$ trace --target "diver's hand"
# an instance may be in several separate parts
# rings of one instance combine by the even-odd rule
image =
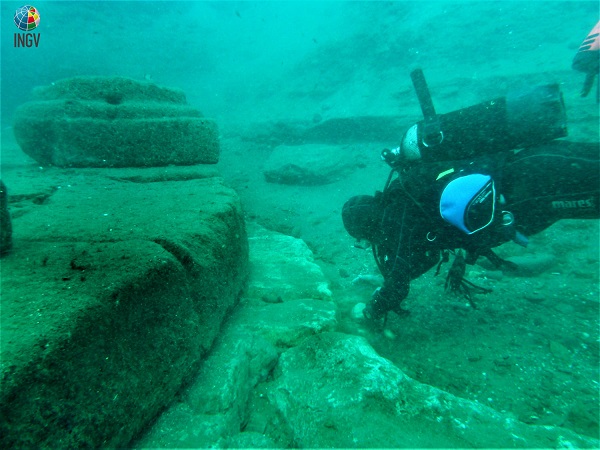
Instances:
[[[367,304],[363,312],[365,319],[375,322],[386,318],[388,312],[392,311],[401,316],[406,315],[410,312],[400,307],[401,300],[396,299],[389,295],[387,293],[383,288],[377,288],[372,295],[371,301]]]
[[[459,292],[463,281],[466,270],[466,262],[463,254],[461,251],[457,251],[452,265],[448,273],[445,284],[445,290],[452,292]]]
[[[379,320],[384,317],[389,310],[386,297],[381,293],[381,288],[377,288],[373,293],[370,302],[368,303],[363,311],[363,314],[366,319],[373,321]]]

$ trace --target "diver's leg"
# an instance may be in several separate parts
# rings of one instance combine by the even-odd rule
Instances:
[[[517,155],[509,159],[505,165],[501,182],[501,188],[507,202],[507,208],[514,214],[518,224],[524,227],[523,231],[527,234],[535,234],[558,220],[568,218],[600,218],[600,164],[599,143],[577,143],[565,141],[555,141],[545,145],[520,151]]]

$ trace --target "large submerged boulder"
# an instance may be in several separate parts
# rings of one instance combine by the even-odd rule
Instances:
[[[214,346],[202,365],[198,377],[137,441],[132,443],[134,448],[285,448],[291,446],[289,442],[264,432],[272,417],[263,411],[267,398],[257,392],[257,386],[269,379],[281,353],[316,334],[334,330],[337,325],[337,310],[335,304],[317,288],[327,285],[325,276],[314,262],[312,253],[301,240],[267,230],[257,225],[250,225],[249,230],[250,262],[252,269],[246,294],[252,296],[243,299],[223,328]],[[274,264],[287,265],[286,273],[290,275],[289,279],[282,278],[280,273],[268,276],[274,265],[264,263],[274,259]],[[292,292],[312,298],[301,298],[286,294]],[[310,282],[301,279],[303,274],[309,274]],[[273,303],[268,299],[280,299]]]
[[[306,298],[319,299],[330,299],[332,294],[321,269],[315,262],[313,253],[304,241],[279,233],[270,231],[258,226],[254,226],[249,241],[250,252],[254,256],[250,264],[251,269],[252,283],[248,286],[247,296],[265,299],[272,303]]]
[[[21,105],[15,113],[14,126],[15,137],[24,152],[43,165],[54,165],[62,167],[144,167],[174,165],[187,165],[218,162],[219,154],[218,130],[215,122],[202,116],[200,112],[188,104],[182,91],[122,77],[76,77],[58,81],[50,85],[36,88],[33,93],[33,101]]]
[[[5,174],[11,189],[10,203],[14,228],[13,250],[2,258],[2,303],[0,352],[0,448],[72,448],[123,447],[156,415],[197,372],[199,365],[213,344],[226,317],[239,300],[248,272],[248,243],[239,200],[235,192],[226,186],[214,166],[200,166],[139,169],[80,169],[76,170],[25,168]]]
[[[299,345],[282,354],[272,374],[272,382],[266,386],[266,396],[291,430],[294,446],[300,448],[484,448],[488,447],[509,448],[597,448],[597,439],[577,434],[567,428],[529,425],[519,421],[504,412],[499,412],[487,406],[458,397],[409,377],[389,361],[377,354],[364,338],[340,333],[322,332],[306,339]]]
[[[338,332],[338,318],[344,313],[326,298],[290,298],[279,293],[293,289],[312,295],[300,276],[285,279],[274,275],[269,283],[265,283],[271,269],[263,263],[270,257],[282,265],[289,261],[289,273],[306,273],[313,263],[311,252],[302,245],[292,245],[293,239],[250,225],[250,261],[253,268],[246,293],[252,297],[244,299],[224,327],[215,345],[202,365],[199,376],[132,446],[136,448],[537,448],[598,448],[598,441],[562,427],[532,425],[517,420],[509,413],[457,396],[410,377],[390,361],[378,355],[365,338]],[[318,270],[314,270],[311,278],[319,280]]]

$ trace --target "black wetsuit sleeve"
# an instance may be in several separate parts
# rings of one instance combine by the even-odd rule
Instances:
[[[377,257],[379,266],[385,281],[378,294],[382,312],[392,311],[399,312],[401,303],[409,293],[411,280],[423,274],[437,263],[439,259],[439,251],[429,251],[430,244],[425,238],[427,226],[419,212],[409,202],[398,202],[390,205],[385,209],[382,224],[386,238],[382,244],[377,247]]]
[[[384,278],[384,282],[380,289],[373,298],[374,305],[379,315],[392,311],[398,311],[401,303],[408,295],[410,288],[410,266],[403,251],[403,241],[407,236],[403,234],[404,230],[394,230],[394,234],[387,237],[385,244],[378,247],[378,259],[379,267]]]
[[[398,311],[402,302],[408,295],[410,288],[409,266],[404,261],[399,261],[388,273],[388,277],[384,277],[384,281],[379,294],[384,302],[386,311]]]
[[[408,294],[410,287],[410,268],[407,252],[410,231],[408,220],[410,213],[408,205],[397,198],[398,192],[388,192],[388,201],[382,216],[381,225],[383,239],[374,249],[375,258],[385,281],[373,298],[373,306],[377,315],[382,315],[391,310],[399,310],[401,303]]]

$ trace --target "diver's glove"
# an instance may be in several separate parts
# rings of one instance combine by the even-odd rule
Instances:
[[[448,272],[445,284],[445,290],[453,292],[460,292],[466,270],[466,261],[462,251],[458,250],[455,255],[455,257],[451,267]]]
[[[372,295],[371,301],[366,306],[363,312],[365,318],[372,321],[377,321],[385,317],[390,310],[400,315],[404,315],[409,312],[400,307],[400,302],[388,295],[386,295],[386,291],[381,288],[377,288]]]
[[[381,293],[381,288],[377,288],[373,293],[370,302],[366,306],[363,312],[364,317],[369,320],[376,321],[382,318],[390,310],[387,306],[388,301]]]

